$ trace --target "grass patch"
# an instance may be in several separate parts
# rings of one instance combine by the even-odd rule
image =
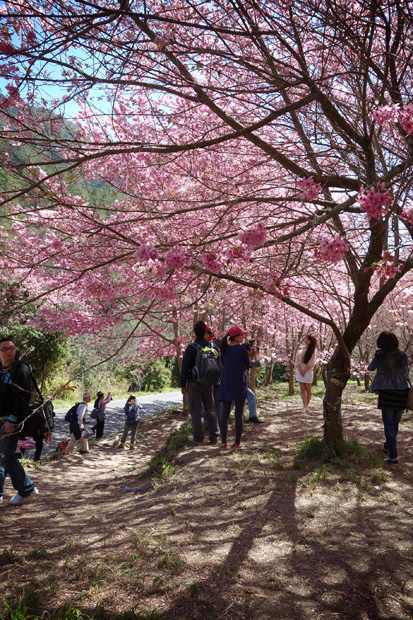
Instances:
[[[46,549],[46,548],[42,545],[36,549],[34,549],[28,554],[28,558],[36,560],[37,559],[46,559],[50,556],[49,555]]]
[[[336,455],[333,449],[327,445],[321,437],[310,436],[303,441],[296,449],[293,464],[293,469],[302,469],[308,461],[319,461],[322,463],[330,462]]]
[[[192,427],[191,422],[189,421],[184,423],[179,430],[172,433],[167,440],[163,448],[156,453],[149,463],[148,467],[142,472],[138,476],[139,479],[146,478],[154,474],[158,476],[158,481],[157,485],[176,473],[177,467],[174,462],[178,454],[187,443],[187,437]]]
[[[377,466],[380,462],[377,456],[369,452],[364,448],[355,440],[344,439],[346,453],[343,458],[339,457],[332,448],[325,443],[322,437],[309,436],[295,449],[295,456],[293,466],[296,469],[300,469],[299,465],[306,462],[318,461],[322,463],[328,463],[342,465],[346,466],[350,462],[357,465],[364,464],[370,466]]]
[[[205,591],[205,588],[203,584],[197,581],[188,581],[183,583],[184,588],[192,595],[190,596],[197,596],[201,594]]]
[[[279,448],[268,444],[264,444],[257,452],[258,455],[263,457],[268,465],[272,468],[276,469],[280,467],[281,452]]]
[[[168,569],[175,572],[182,570],[186,565],[185,560],[181,557],[179,553],[173,550],[168,550],[160,555],[158,559],[157,566],[160,569]]]
[[[9,564],[21,563],[23,559],[21,555],[10,548],[4,548],[0,555],[0,566],[8,565]]]
[[[339,476],[340,481],[349,482],[359,485],[363,482],[364,486],[372,485],[384,480],[382,473],[369,474],[366,480],[364,469],[381,467],[381,462],[378,456],[368,451],[355,440],[345,439],[346,454],[340,458],[332,448],[326,445],[323,438],[311,436],[306,439],[296,448],[292,467],[297,470],[304,470],[314,468],[305,480],[312,485],[317,486],[326,479],[329,472]],[[316,466],[321,463],[320,467]]]

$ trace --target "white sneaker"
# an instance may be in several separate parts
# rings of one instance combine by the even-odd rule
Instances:
[[[305,407],[303,407],[301,411],[303,412],[301,413],[306,413],[307,411]]]
[[[0,504],[4,503],[3,502],[3,496],[0,496]]]
[[[31,494],[27,497],[23,497],[18,493],[11,499],[9,500],[9,504],[17,506],[22,504],[30,498],[40,493],[39,492],[37,488],[35,486]]]

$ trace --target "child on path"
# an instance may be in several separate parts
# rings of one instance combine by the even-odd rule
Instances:
[[[142,405],[138,404],[137,401],[136,396],[130,395],[124,407],[125,417],[125,424],[121,442],[119,445],[120,448],[124,448],[127,437],[129,430],[131,430],[131,437],[130,450],[135,449],[135,441],[137,428],[139,424],[140,420],[140,410],[142,410]]]

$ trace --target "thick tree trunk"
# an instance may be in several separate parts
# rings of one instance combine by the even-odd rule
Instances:
[[[255,394],[256,386],[256,382],[257,370],[254,366],[254,368],[250,368],[247,372],[247,382],[249,389],[251,389]]]
[[[295,367],[294,365],[291,361],[289,364],[289,395],[292,396],[294,395],[294,391],[295,371]]]
[[[323,401],[324,429],[324,441],[335,450],[337,454],[342,455],[345,451],[345,447],[343,435],[341,412],[342,394],[350,375],[350,357],[339,344],[326,368],[327,374],[327,382],[325,396]]]
[[[370,375],[366,374],[365,373],[364,380],[364,387],[367,392],[370,386],[371,380]]]
[[[266,364],[266,371],[265,386],[271,385],[272,383],[272,376],[273,372],[274,364],[273,362]]]

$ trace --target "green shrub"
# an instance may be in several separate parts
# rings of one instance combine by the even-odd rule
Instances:
[[[171,368],[166,368],[164,359],[154,359],[148,363],[143,373],[141,387],[142,391],[159,391],[171,385]]]

